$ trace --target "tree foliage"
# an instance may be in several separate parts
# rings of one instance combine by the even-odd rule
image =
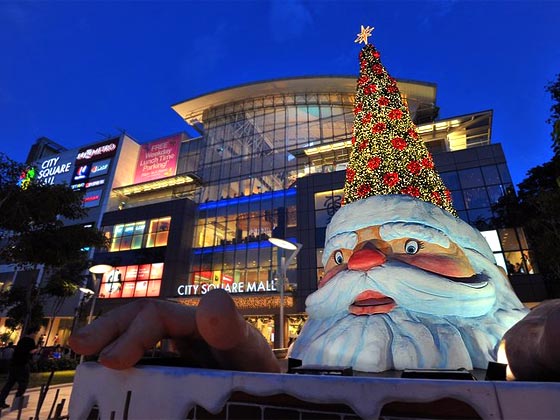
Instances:
[[[46,297],[53,296],[61,298],[72,296],[83,281],[88,264],[86,248],[106,245],[104,236],[99,230],[72,223],[87,215],[82,205],[82,194],[76,192],[66,185],[51,185],[31,181],[25,190],[18,186],[19,176],[26,167],[17,163],[0,153],[0,258],[3,264],[14,264],[20,270],[29,270],[42,268],[43,278],[41,285],[26,284],[19,287],[15,285],[11,290],[0,293],[0,305],[8,310],[8,314],[17,325],[32,320],[36,323],[42,316],[42,303]]]
[[[547,122],[552,125],[552,130],[551,134],[552,140],[552,146],[554,153],[556,157],[560,156],[560,72],[556,77],[555,81],[551,82],[546,86],[546,90],[550,93],[553,103],[550,110],[551,114]]]

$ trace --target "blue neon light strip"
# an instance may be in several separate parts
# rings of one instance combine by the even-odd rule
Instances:
[[[238,197],[203,203],[199,204],[199,210],[207,210],[219,208],[241,204],[249,203],[258,202],[271,199],[294,196],[296,195],[296,188],[289,188],[291,189],[277,191],[267,192],[261,194],[257,194],[248,196]]]
[[[266,248],[275,246],[266,240],[264,241],[257,241],[245,243],[234,244],[200,248],[194,248],[193,251],[194,255],[197,255],[213,253],[221,253],[225,252],[242,251],[251,249]],[[294,244],[298,243],[297,242],[296,238],[286,238],[286,240]]]

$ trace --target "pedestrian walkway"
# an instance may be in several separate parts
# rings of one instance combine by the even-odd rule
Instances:
[[[70,397],[72,389],[72,382],[67,384],[57,385],[50,386],[48,390],[38,417],[39,420],[47,420],[49,417],[54,419],[56,411],[61,408],[59,416],[67,416]],[[27,390],[26,394],[29,398],[26,407],[22,409],[19,419],[24,420],[35,419],[41,388],[32,388]],[[0,418],[3,420],[18,420],[18,409],[7,408],[0,411]],[[12,404],[15,394],[15,389],[6,400],[7,404]]]

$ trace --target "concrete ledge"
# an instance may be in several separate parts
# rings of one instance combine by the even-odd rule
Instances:
[[[141,366],[123,371],[107,369],[96,363],[90,362],[78,366],[69,408],[70,419],[82,419],[87,417],[93,407],[97,405],[101,418],[118,418],[151,419],[157,418],[174,419],[184,419],[196,409],[213,414],[224,413],[224,418],[228,417],[228,405],[252,407],[261,414],[271,407],[277,410],[308,412],[305,402],[313,406],[316,413],[338,413],[347,412],[350,418],[379,419],[383,409],[392,403],[410,403],[408,407],[415,407],[418,415],[428,406],[420,404],[446,401],[450,407],[440,418],[453,418],[453,403],[458,415],[469,407],[482,419],[546,418],[556,418],[560,412],[560,383],[541,383],[385,378],[362,376],[345,377],[308,375],[274,374],[168,367]],[[126,406],[128,391],[130,404]]]

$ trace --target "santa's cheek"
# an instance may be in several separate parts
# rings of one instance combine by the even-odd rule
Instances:
[[[430,254],[428,255],[403,255],[395,256],[396,259],[426,271],[442,275],[447,277],[458,278],[468,278],[473,276],[476,274],[468,260],[466,258],[460,259],[450,256]]]
[[[324,286],[339,273],[347,269],[347,265],[346,264],[343,264],[335,266],[328,271],[320,281],[318,285],[318,288],[322,288]]]

